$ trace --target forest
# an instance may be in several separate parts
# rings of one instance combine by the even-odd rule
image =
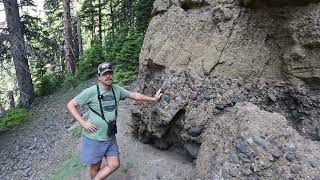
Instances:
[[[89,0],[85,1],[75,0],[49,0],[40,1],[34,0],[5,0],[0,3],[2,15],[1,19],[0,36],[0,106],[0,113],[17,106],[27,108],[31,106],[34,98],[51,94],[59,88],[70,88],[76,86],[80,82],[94,76],[98,64],[105,61],[109,61],[115,64],[117,73],[115,79],[119,84],[131,81],[137,76],[139,55],[146,29],[151,18],[153,0]]]

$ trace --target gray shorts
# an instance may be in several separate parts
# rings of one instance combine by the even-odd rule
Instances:
[[[116,137],[113,138],[105,141],[100,141],[91,139],[85,136],[82,136],[81,154],[80,157],[81,161],[88,164],[95,164],[99,162],[103,159],[104,156],[115,156],[119,155],[119,150],[117,142]]]

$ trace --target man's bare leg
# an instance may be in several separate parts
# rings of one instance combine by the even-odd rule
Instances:
[[[103,161],[101,161],[95,164],[91,164],[90,167],[90,173],[91,179],[95,179],[94,178],[98,173],[100,169],[101,165],[101,162]]]
[[[94,180],[104,180],[104,178],[108,177],[110,175],[120,167],[120,159],[119,155],[115,156],[107,156],[105,157],[107,162],[107,165],[101,169],[100,170],[96,176],[95,176]]]

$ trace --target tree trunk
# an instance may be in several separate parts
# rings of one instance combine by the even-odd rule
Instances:
[[[3,107],[1,103],[0,105],[0,117],[4,116],[5,114],[6,113],[4,108]]]
[[[72,36],[73,41],[72,45],[74,50],[75,61],[77,62],[79,59],[80,54],[78,38],[78,26],[77,28],[78,22],[77,24],[78,19],[76,16],[73,20],[72,25],[72,32],[73,38]]]
[[[98,30],[99,38],[99,44],[101,48],[102,46],[102,9],[101,0],[99,0],[98,3],[99,3],[98,6],[98,24],[99,32]]]
[[[22,29],[22,24],[20,18],[17,0],[3,0],[4,4],[6,16],[6,20],[8,28],[11,47],[11,52],[13,59],[16,72],[16,76],[18,84],[19,92],[20,95],[19,104],[25,107],[30,107],[34,98],[34,88],[32,82],[28,61],[26,57],[25,44],[24,37]]]
[[[10,108],[14,108],[15,106],[14,96],[13,91],[9,91],[8,90],[7,95],[9,99]]]
[[[110,0],[109,4],[110,6],[110,15],[111,23],[112,37],[112,43],[114,41],[115,37],[115,29],[114,14],[114,8],[112,2],[112,0]]]
[[[78,51],[78,57],[76,58],[81,59],[83,52],[82,38],[81,29],[81,22],[80,15],[79,11],[81,11],[76,7],[80,7],[80,0],[75,0],[77,1],[73,1],[75,8],[76,6],[75,10],[75,14],[76,28],[76,32],[77,44],[76,44]]]
[[[133,25],[134,18],[133,13],[133,1],[132,0],[128,0],[128,5],[129,19],[129,24],[132,25]]]
[[[79,59],[82,57],[83,53],[83,47],[82,40],[81,27],[81,23],[80,18],[78,12],[76,16],[77,20],[77,33],[78,37],[77,35],[78,41],[79,55]]]
[[[64,45],[65,55],[65,59],[67,66],[69,72],[73,75],[74,75],[76,69],[75,64],[76,66],[75,59],[75,58],[72,46],[72,28],[71,24],[70,5],[70,0],[64,0]]]

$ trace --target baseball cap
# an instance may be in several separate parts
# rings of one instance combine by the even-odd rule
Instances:
[[[113,68],[114,69],[112,64],[107,62],[103,62],[105,63],[101,63],[98,67],[98,74],[102,74],[106,72],[113,72]]]

